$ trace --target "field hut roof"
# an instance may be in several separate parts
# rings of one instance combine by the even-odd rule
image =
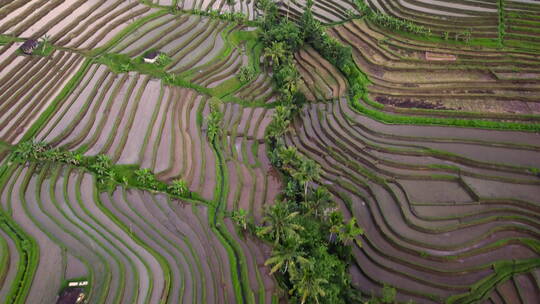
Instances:
[[[21,49],[23,53],[27,54],[31,54],[34,49],[38,47],[38,41],[34,39],[28,39],[21,45],[20,49]]]
[[[160,53],[157,51],[151,51],[149,52],[143,56],[144,61],[147,63],[152,63],[156,62],[158,57]]]
[[[81,299],[80,295],[84,292],[82,288],[78,287],[67,287],[61,292],[57,301],[56,304],[77,304],[81,302],[76,302]]]
[[[145,55],[144,56],[145,59],[155,59],[159,56],[159,52],[157,51],[152,51],[150,52]]]

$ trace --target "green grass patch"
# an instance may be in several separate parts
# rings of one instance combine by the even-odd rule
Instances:
[[[24,41],[24,39],[16,37],[13,37],[8,35],[0,34],[0,45],[4,45],[13,42],[20,42]]]

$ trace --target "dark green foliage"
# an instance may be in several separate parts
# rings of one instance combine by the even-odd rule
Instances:
[[[281,105],[276,108],[272,123],[267,127],[266,138],[269,144],[269,157],[273,165],[283,173],[286,186],[280,200],[273,206],[267,209],[262,226],[256,228],[258,236],[274,244],[272,255],[265,264],[272,265],[272,274],[279,271],[281,280],[287,287],[291,296],[290,303],[351,303],[358,299],[358,294],[351,285],[347,269],[351,254],[350,242],[358,235],[354,221],[347,224],[343,222],[343,216],[333,208],[335,204],[328,190],[321,186],[316,187],[310,191],[310,185],[319,179],[320,169],[318,164],[302,155],[293,147],[287,147],[281,137],[287,132],[290,123],[305,100],[305,96],[298,92],[299,74],[294,64],[293,53],[305,43],[315,44],[323,50],[332,63],[345,67],[349,65],[353,67],[350,48],[343,47],[336,41],[327,36],[320,23],[315,20],[308,9],[303,18],[302,26],[298,27],[288,21],[279,18],[275,4],[267,0],[259,0],[256,5],[266,12],[260,26],[263,30],[261,41],[265,48],[265,57],[273,70],[273,76],[277,89],[280,93]],[[339,234],[344,242],[333,242],[331,227],[337,227],[335,235]]]
[[[306,42],[311,45],[316,49],[317,49],[322,56],[336,66],[340,67],[344,66],[347,61],[352,55],[352,51],[350,47],[346,47],[342,45],[335,39],[327,35],[321,23],[314,18],[309,5],[302,18],[302,28],[304,29]]]
[[[384,284],[386,285],[383,286],[382,297],[381,302],[383,303],[390,304],[395,302],[396,294],[396,289],[389,285]]]
[[[276,246],[282,242],[287,242],[291,240],[296,241],[300,240],[298,232],[304,229],[297,221],[298,211],[292,211],[290,202],[286,200],[277,202],[266,210],[263,220],[267,225],[258,228],[257,235],[260,237],[273,242]]]
[[[271,139],[280,138],[287,130],[290,123],[290,118],[292,114],[291,106],[288,106],[277,106],[274,113],[272,122],[268,126],[266,130],[266,135],[267,139]],[[276,150],[272,150],[270,155],[270,159],[275,166],[279,166],[279,163],[276,163],[279,159],[278,155],[274,155],[279,152]]]
[[[303,33],[295,24],[290,21],[286,21],[280,20],[277,24],[267,25],[263,25],[263,31],[260,38],[264,45],[268,45],[272,43],[283,43],[285,47],[288,51],[294,52],[298,50],[303,43],[304,38]]]
[[[304,209],[306,210],[306,214],[313,215],[317,218],[325,219],[329,213],[331,209],[335,207],[336,204],[332,201],[332,198],[330,193],[325,187],[319,187],[313,191],[302,204]]]

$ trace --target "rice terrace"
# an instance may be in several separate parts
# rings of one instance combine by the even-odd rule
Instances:
[[[28,304],[137,303],[347,304],[354,303],[540,304],[540,0],[0,0],[0,303]]]

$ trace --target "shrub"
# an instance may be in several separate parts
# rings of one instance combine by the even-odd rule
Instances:
[[[222,134],[222,124],[223,114],[220,110],[220,106],[221,102],[218,98],[212,98],[210,101],[210,114],[208,115],[207,134],[208,139],[212,142],[215,139]]]
[[[190,191],[185,181],[181,179],[177,179],[173,181],[171,185],[169,185],[167,189],[168,189],[169,193],[170,193],[177,196],[185,197],[189,197],[190,195]]]
[[[135,171],[136,179],[140,186],[150,189],[157,190],[159,183],[155,176],[150,170],[145,168],[146,169],[140,169]]]
[[[242,229],[243,230],[247,230],[248,226],[247,212],[243,209],[240,208],[240,209],[233,211],[232,215],[232,219],[236,226]]]
[[[383,286],[382,295],[382,300],[381,298],[382,303],[390,304],[395,302],[396,294],[396,289],[389,285],[384,284],[386,285]]]
[[[255,78],[256,72],[254,68],[250,66],[242,66],[239,71],[239,79],[242,84],[248,83],[249,82]]]

